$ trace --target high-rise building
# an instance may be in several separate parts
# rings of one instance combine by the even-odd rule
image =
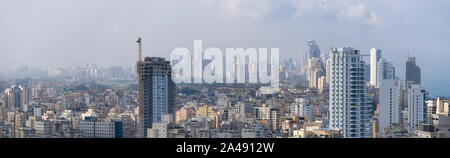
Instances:
[[[425,123],[426,117],[426,108],[425,104],[426,94],[425,92],[420,85],[416,84],[412,84],[410,89],[408,89],[408,129],[411,131],[417,126],[421,123]]]
[[[385,59],[383,58],[379,60],[377,64],[378,64],[377,69],[377,78],[376,76],[377,81],[374,86],[378,88],[382,84],[383,80],[390,80],[395,79],[395,67],[389,62]]]
[[[319,47],[315,41],[313,40],[309,40],[307,43],[305,50],[305,53],[302,60],[302,66],[301,73],[303,74],[308,73],[308,61],[313,58],[320,58],[320,51]]]
[[[17,108],[21,108],[24,105],[29,104],[29,103],[31,99],[31,91],[30,89],[20,85],[13,85],[12,87],[5,90],[5,95],[4,99],[5,107],[11,109]]]
[[[309,103],[309,101],[305,98],[295,98],[294,102],[290,107],[291,114],[295,115],[293,116],[304,117],[312,117],[312,113],[313,111],[312,109],[313,105]]]
[[[395,80],[383,80],[382,84],[380,85],[379,92],[379,103],[380,101],[379,108],[379,115],[378,119],[379,123],[379,132],[382,133],[385,128],[389,128],[393,125],[399,125],[400,123],[400,107],[401,93],[400,88],[397,81]]]
[[[365,70],[365,76],[366,82],[370,83],[371,75],[370,77],[371,73],[370,75],[371,65],[369,64],[367,64]]]
[[[372,86],[376,86],[377,78],[378,62],[381,58],[381,49],[373,48],[372,48],[370,52],[370,83]]]
[[[270,108],[270,117],[269,121],[270,127],[269,127],[272,131],[276,131],[279,130],[280,124],[279,125],[280,117],[280,110],[276,108],[272,108],[271,110]]]
[[[143,103],[141,112],[140,128],[142,137],[147,137],[147,128],[152,128],[152,123],[161,122],[161,117],[165,114],[169,114],[173,113],[174,109],[175,89],[175,84],[172,80],[171,74],[172,72],[170,62],[165,60],[164,58],[154,57],[146,57],[141,66],[142,68],[142,80],[143,88],[142,86]]]
[[[326,81],[325,76],[320,77],[318,80],[318,84],[316,85],[318,85],[317,89],[319,90],[319,93],[323,93],[325,90],[326,88],[327,90],[327,85],[325,79]]]
[[[318,79],[323,76],[325,75],[324,68],[322,62],[319,58],[312,58],[308,60],[308,71],[307,78],[309,82],[309,87],[312,88],[318,88]]]
[[[401,110],[406,110],[406,109],[408,106],[408,90],[411,88],[412,82],[413,81],[398,80],[401,92],[401,99],[402,97],[400,104]]]
[[[326,80],[325,80],[327,85],[328,84],[330,83],[330,61],[329,57],[326,61],[326,66],[325,64],[326,70]]]
[[[428,124],[432,123],[432,115],[435,114],[436,114],[437,106],[437,104],[435,103],[437,103],[435,99],[430,99],[426,101],[427,109],[427,122]]]
[[[352,48],[334,48],[330,53],[330,75],[329,98],[329,125],[331,129],[338,128],[343,132],[343,136],[347,138],[360,138],[358,137],[368,138],[372,137],[372,126],[371,119],[372,115],[371,113],[372,105],[366,91],[365,77],[365,62],[363,61],[359,50],[355,50]]]
[[[407,61],[406,62],[406,81],[412,81],[414,85],[415,84],[421,84],[421,72],[420,67],[416,65],[416,58],[414,57],[409,57]]]
[[[316,58],[320,58],[320,51],[319,47],[316,42],[315,40],[309,40],[307,43],[306,50],[304,58],[304,62],[305,66],[307,64],[309,59]]]

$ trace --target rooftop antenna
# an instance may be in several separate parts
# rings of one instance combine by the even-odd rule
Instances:
[[[139,135],[141,139],[143,136],[142,126],[143,102],[143,91],[142,74],[142,39],[140,36],[137,41],[139,49],[138,50],[138,81],[139,87],[138,89],[139,101],[138,105],[139,109],[138,119]]]

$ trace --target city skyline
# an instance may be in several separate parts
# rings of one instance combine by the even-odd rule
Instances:
[[[253,153],[278,158],[283,154],[331,153],[335,154],[350,149],[406,153],[413,149],[405,145],[420,146],[422,140],[425,146],[445,146],[446,138],[450,138],[450,68],[450,26],[450,0],[232,0],[0,0],[0,142],[9,147],[42,155],[43,151],[70,151],[78,153],[98,152],[102,146],[110,153],[117,155],[118,151],[139,151],[168,155],[175,153],[179,156],[209,156]],[[401,150],[396,146],[406,147],[410,150]],[[75,145],[83,149],[73,148],[68,145]],[[22,143],[33,146],[24,148]],[[351,143],[361,148],[350,147]],[[129,156],[131,152],[122,152]]]

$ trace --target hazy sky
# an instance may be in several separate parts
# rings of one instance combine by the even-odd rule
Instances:
[[[450,95],[450,0],[244,0],[70,0],[0,0],[0,70],[5,70],[25,65],[37,66],[42,68],[57,67],[76,64],[96,64],[102,66],[131,66],[137,59],[137,49],[136,38],[142,35],[144,44],[144,56],[162,56],[168,58],[173,49],[184,46],[192,51],[195,38],[203,40],[204,49],[211,47],[217,47],[223,50],[228,47],[280,48],[281,59],[292,57],[298,60],[302,57],[307,39],[316,39],[323,53],[327,53],[330,47],[351,46],[368,55],[370,48],[375,47],[383,49],[382,56],[393,63],[397,69],[397,76],[403,78],[408,49],[411,56],[416,56],[418,64],[422,69],[422,79],[424,86],[437,95]]]

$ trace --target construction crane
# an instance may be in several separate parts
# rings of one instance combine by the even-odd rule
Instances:
[[[139,99],[138,104],[139,110],[138,119],[139,135],[142,139],[143,135],[142,130],[142,123],[143,117],[142,119],[143,111],[143,91],[142,72],[142,39],[140,36],[137,41],[139,49],[138,50],[138,72],[137,70],[138,74],[138,93]]]
[[[283,76],[281,76],[285,73],[286,73],[285,76],[288,77],[288,73],[291,72],[291,73],[295,73],[297,71],[288,70],[284,70],[284,66],[282,65],[280,65],[279,75],[280,77],[280,82],[281,84],[283,80]]]

